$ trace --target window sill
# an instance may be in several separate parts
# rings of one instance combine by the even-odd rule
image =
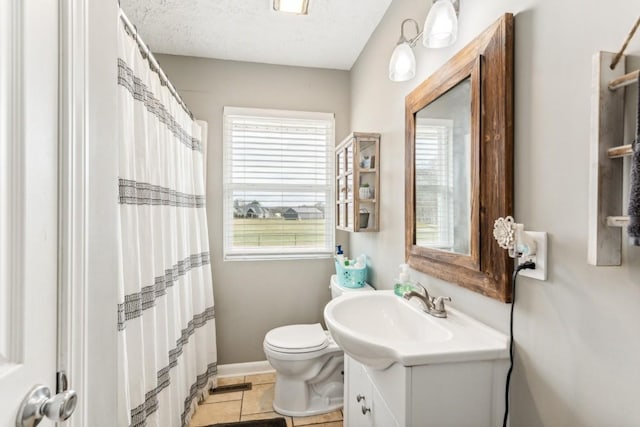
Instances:
[[[281,261],[304,260],[326,259],[330,259],[334,257],[334,253],[325,252],[320,253],[275,253],[271,254],[265,253],[241,253],[225,254],[223,260],[224,262],[247,261]]]

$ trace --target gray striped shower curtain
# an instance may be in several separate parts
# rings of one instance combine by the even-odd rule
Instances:
[[[217,361],[214,306],[205,203],[203,144],[201,129],[183,104],[174,97],[139,49],[137,38],[119,21],[118,89],[120,116],[118,140],[119,159],[119,185],[120,243],[118,326],[118,426],[187,426],[199,399],[216,381]]]

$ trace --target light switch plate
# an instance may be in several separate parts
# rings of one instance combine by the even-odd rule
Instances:
[[[519,275],[529,277],[543,281],[547,280],[547,232],[541,232],[525,231],[525,233],[535,240],[537,246],[535,255],[523,257],[518,259],[518,264],[522,264],[526,261],[533,261],[536,265],[536,269],[526,269],[520,271]]]

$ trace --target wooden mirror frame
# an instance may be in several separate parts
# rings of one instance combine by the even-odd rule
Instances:
[[[406,125],[405,130],[405,253],[408,264],[413,268],[424,273],[456,284],[504,302],[510,302],[512,294],[511,281],[513,262],[509,257],[507,251],[499,247],[493,236],[494,221],[498,218],[513,214],[513,42],[514,27],[512,14],[505,14],[433,74],[407,95],[405,102]],[[466,255],[416,245],[415,205],[415,137],[416,113],[468,77],[471,77],[471,209],[470,254]]]

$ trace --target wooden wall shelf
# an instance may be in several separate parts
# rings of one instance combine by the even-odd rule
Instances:
[[[335,154],[336,158],[336,229],[352,232],[375,232],[379,230],[379,203],[380,179],[379,175],[380,147],[380,133],[370,133],[354,132],[342,141],[336,148]],[[367,183],[372,190],[372,197],[360,198],[359,189],[360,185]],[[369,214],[367,224],[362,223],[360,216],[361,211],[365,211]],[[367,167],[363,166],[366,157],[369,163]]]

